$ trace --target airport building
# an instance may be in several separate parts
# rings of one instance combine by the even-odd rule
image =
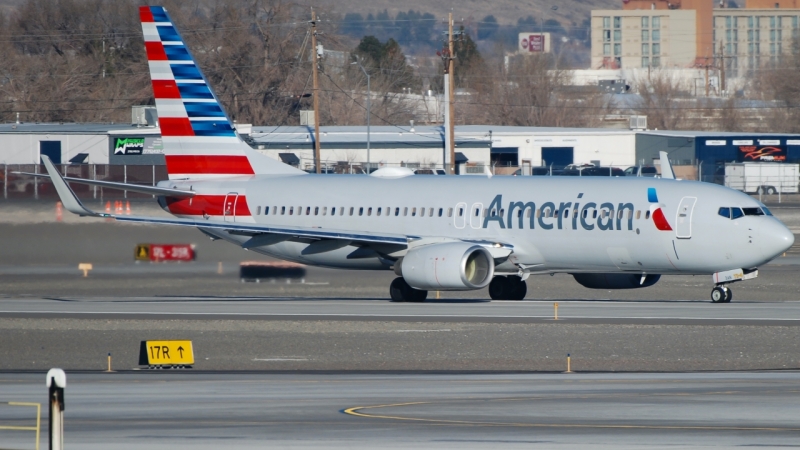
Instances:
[[[530,173],[530,168],[590,163],[623,168],[636,165],[652,165],[659,157],[659,151],[667,151],[682,177],[689,179],[713,174],[723,162],[761,161],[800,162],[800,135],[773,133],[742,133],[609,129],[512,127],[508,126],[458,126],[456,130],[456,163],[459,174],[484,173],[484,166],[490,165],[495,174]],[[56,163],[73,165],[124,166],[144,166],[125,170],[129,174],[141,172],[154,180],[163,170],[164,161],[159,127],[120,124],[0,124],[0,164],[8,166],[38,164],[41,155],[47,155]],[[370,162],[372,167],[403,166],[415,169],[441,169],[449,159],[444,142],[444,128],[440,126],[382,126],[367,128],[362,126],[348,127],[321,127],[321,161],[327,172],[358,173]],[[253,148],[267,156],[305,170],[314,170],[314,128],[305,126],[273,127],[238,125],[239,133]]]
[[[623,69],[669,67],[718,67],[723,59],[729,76],[738,76],[740,71],[777,63],[782,55],[789,54],[793,40],[797,35],[800,4],[797,0],[742,0],[743,7],[731,8],[730,1],[702,0],[623,0],[621,10],[592,10],[591,27],[592,69]]]

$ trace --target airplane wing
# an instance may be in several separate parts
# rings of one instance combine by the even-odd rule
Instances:
[[[42,154],[42,161],[53,183],[65,209],[75,214],[82,216],[113,218],[117,221],[193,227],[228,231],[230,233],[255,237],[266,235],[276,235],[286,239],[303,238],[348,241],[355,243],[399,244],[406,246],[409,240],[418,239],[412,236],[377,233],[359,232],[314,228],[290,227],[274,227],[266,225],[256,224],[185,219],[129,216],[118,216],[93,211],[83,205],[47,156]],[[264,238],[252,241],[251,246],[258,246],[259,241],[264,242]],[[195,195],[190,191],[181,191],[181,193]]]
[[[151,186],[137,185],[125,183],[96,180],[92,180],[80,178],[66,177],[61,176],[63,180],[71,183],[75,183],[96,186],[113,189],[124,190],[145,194],[169,196],[172,197],[193,197],[196,193],[192,191]],[[53,178],[48,174],[40,174],[24,172],[12,172],[16,174],[44,178]],[[42,156],[43,160],[47,156]]]

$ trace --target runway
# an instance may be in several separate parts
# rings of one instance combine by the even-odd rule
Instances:
[[[179,297],[65,297],[44,298],[28,297],[3,298],[0,302],[0,317],[17,318],[125,319],[130,320],[259,320],[282,321],[367,321],[473,323],[552,323],[557,321],[566,324],[620,324],[800,326],[800,301],[768,302],[739,302],[728,304],[715,304],[705,301],[573,301],[492,301],[476,299],[432,299],[420,304],[410,303],[396,303],[381,299],[332,298],[326,299],[307,297]],[[559,316],[556,321],[556,302]]]
[[[65,418],[66,447],[86,449],[115,449],[172,448],[213,449],[220,448],[254,449],[266,447],[304,449],[384,448],[440,448],[481,449],[489,447],[563,449],[673,448],[792,447],[800,440],[800,372],[770,373],[481,375],[363,375],[341,374],[313,375],[240,374],[94,374],[68,373]],[[0,399],[12,401],[47,401],[43,373],[31,374],[0,374]],[[32,424],[33,412],[0,404],[0,424]],[[32,448],[33,432],[0,431],[3,447]]]

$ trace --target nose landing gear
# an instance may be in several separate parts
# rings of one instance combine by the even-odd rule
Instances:
[[[725,285],[719,285],[712,289],[711,295],[711,299],[713,303],[730,303],[733,297],[732,290]]]

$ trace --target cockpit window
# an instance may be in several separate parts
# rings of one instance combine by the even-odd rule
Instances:
[[[718,213],[721,216],[730,219],[731,215],[731,208],[727,207],[720,207]]]
[[[766,207],[762,206],[761,208],[767,216],[773,216],[773,215],[770,210]]]
[[[744,216],[744,214],[741,208],[735,207],[731,209],[731,217],[732,219],[736,219],[740,218]]]
[[[743,208],[743,211],[746,216],[757,216],[764,215],[764,213],[760,207],[750,207],[746,208]]]

